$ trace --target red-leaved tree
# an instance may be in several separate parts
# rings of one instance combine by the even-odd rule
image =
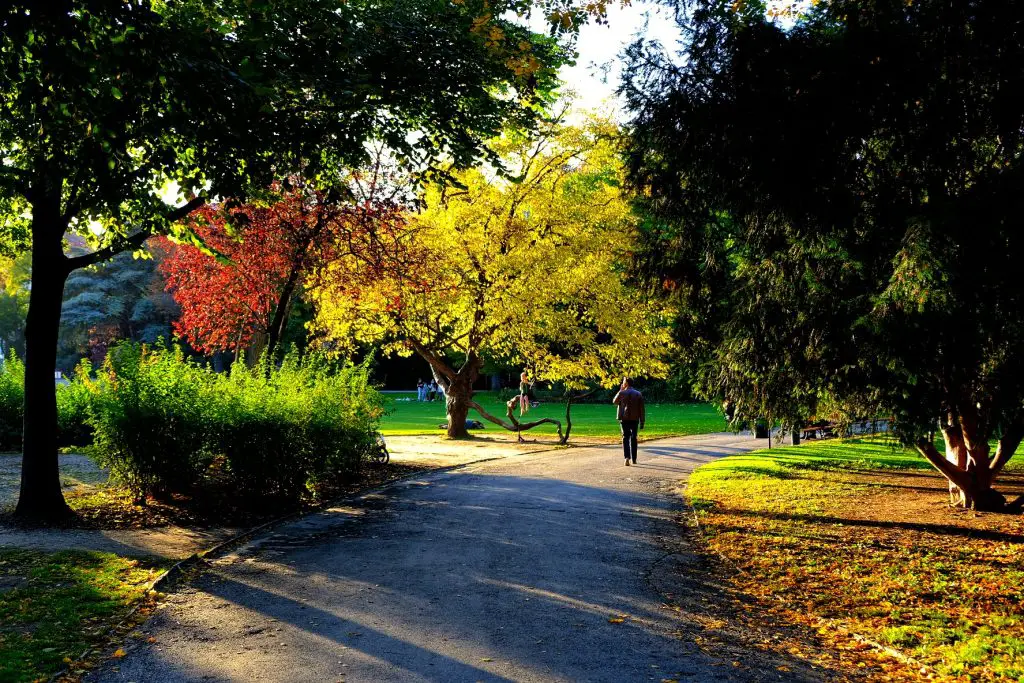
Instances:
[[[190,214],[190,227],[206,249],[189,244],[171,244],[161,237],[171,251],[160,267],[169,290],[181,308],[181,316],[175,323],[175,333],[189,342],[196,349],[207,353],[250,348],[275,353],[293,305],[307,279],[320,275],[333,258],[353,257],[363,264],[364,275],[372,277],[372,273],[403,260],[408,251],[397,237],[403,234],[404,208],[393,196],[382,197],[376,182],[366,184],[357,175],[353,181],[354,196],[345,201],[300,186],[280,193],[277,201],[268,205],[245,205],[229,209],[214,205],[205,206]]]
[[[191,228],[209,251],[187,244],[174,244],[160,268],[167,281],[167,287],[181,308],[181,315],[175,324],[175,332],[197,349],[209,353],[265,345],[271,354],[279,343],[295,298],[301,289],[304,276],[324,262],[337,247],[341,230],[351,220],[350,211],[316,193],[299,188],[285,191],[278,201],[266,206],[248,205],[229,209],[208,204],[190,215]]]

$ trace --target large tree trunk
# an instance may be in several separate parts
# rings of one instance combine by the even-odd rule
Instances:
[[[447,437],[457,439],[467,438],[470,436],[466,427],[467,418],[472,402],[472,394],[471,383],[466,382],[464,378],[457,378],[455,382],[450,382],[446,389],[445,394],[447,421]]]
[[[429,364],[435,381],[444,388],[446,405],[447,425],[447,437],[457,439],[464,439],[470,436],[466,427],[466,420],[469,409],[473,404],[472,399],[473,393],[472,386],[479,375],[479,371],[483,364],[481,359],[474,353],[468,354],[465,364],[457,371],[452,370],[438,354],[415,341],[410,341],[412,348]]]
[[[949,481],[950,505],[971,509],[986,511],[1000,511],[1006,507],[1006,499],[992,487],[995,478],[1020,444],[1024,434],[1024,427],[1014,424],[1006,430],[998,441],[995,457],[991,457],[987,431],[980,428],[976,415],[947,416],[941,427],[945,445],[945,454],[940,454],[933,442],[923,439],[917,443],[917,450]]]
[[[15,515],[20,520],[31,523],[61,523],[75,517],[62,496],[57,450],[57,412],[54,374],[63,291],[68,272],[61,244],[63,231],[59,226],[58,211],[46,212],[36,205],[32,231],[32,278],[25,332],[26,341],[23,448],[23,459],[20,493]]]

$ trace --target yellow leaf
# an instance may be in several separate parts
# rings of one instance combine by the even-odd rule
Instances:
[[[612,617],[608,619],[608,622],[612,624],[620,624],[624,622],[623,618],[616,617]]]
[[[112,655],[112,657],[117,658],[121,658],[126,656],[126,653],[124,649],[120,648],[118,648]]]

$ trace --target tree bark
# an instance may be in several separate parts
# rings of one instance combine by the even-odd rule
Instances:
[[[291,311],[292,298],[296,290],[300,273],[300,267],[295,267],[291,271],[279,297],[269,329],[266,349],[268,357],[273,361],[285,329],[289,315]]]
[[[993,479],[1008,456],[1004,456],[1006,447],[1015,449],[1020,442],[1017,431],[1011,430],[1001,441],[995,459],[990,459],[988,441],[973,415],[957,416],[951,414],[942,421],[941,428],[945,444],[945,454],[940,454],[932,441],[923,438],[917,444],[917,449],[949,482],[950,505],[983,511],[1000,511],[1006,507],[1006,499],[992,487]]]
[[[462,379],[458,379],[448,384],[445,393],[447,424],[447,437],[454,439],[464,439],[470,436],[466,427],[466,423],[469,411],[472,404],[472,394],[471,383],[467,382]]]
[[[412,339],[409,344],[429,365],[434,378],[445,390],[447,425],[447,437],[455,439],[464,439],[470,436],[466,427],[466,420],[473,396],[472,386],[478,377],[479,371],[483,364],[480,358],[474,353],[469,354],[465,363],[456,373],[435,352]]]
[[[26,343],[24,409],[23,454],[20,493],[15,512],[16,518],[24,522],[48,524],[65,522],[76,517],[62,497],[57,449],[57,412],[54,373],[64,284],[69,273],[62,247],[63,230],[59,216],[59,201],[51,207],[34,203],[32,231],[32,278],[25,332]]]

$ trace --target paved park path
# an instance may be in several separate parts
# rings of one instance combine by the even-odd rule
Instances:
[[[675,490],[693,469],[708,460],[761,445],[747,436],[711,435],[642,443],[639,466],[624,468],[620,447],[597,447],[511,457],[401,481],[384,490],[291,523],[217,561],[190,585],[169,597],[167,605],[129,645],[127,657],[107,663],[89,680],[151,682],[196,681],[579,681],[786,680],[823,678],[817,670],[782,667],[760,651],[700,647],[698,615],[672,607],[673,593],[704,590],[686,581],[687,568],[701,560],[678,544],[680,502]]]

